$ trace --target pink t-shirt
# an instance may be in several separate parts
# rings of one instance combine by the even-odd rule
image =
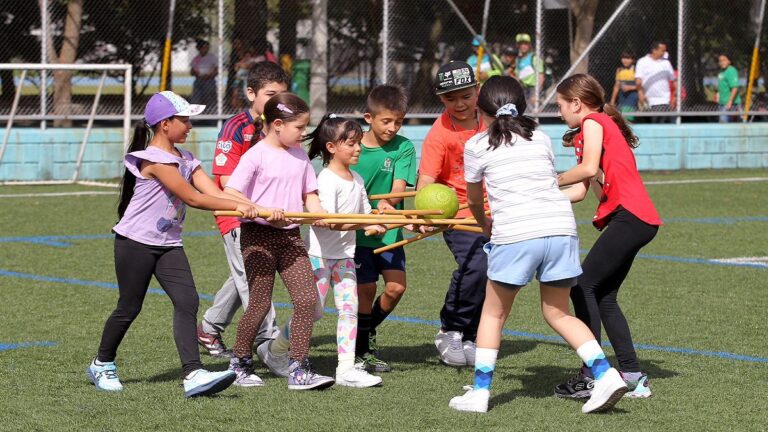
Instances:
[[[233,172],[226,186],[241,192],[253,202],[263,207],[281,208],[288,212],[303,212],[303,195],[309,193],[316,192],[318,188],[314,170],[306,153],[300,147],[291,147],[286,150],[280,149],[262,143],[253,146],[242,156],[239,163]],[[266,221],[262,219],[255,219],[256,223],[267,225]],[[291,229],[299,226],[295,224],[284,228]],[[242,220],[243,223],[254,222],[250,220]]]

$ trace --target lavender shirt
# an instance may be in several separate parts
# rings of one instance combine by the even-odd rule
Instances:
[[[291,147],[285,150],[274,148],[263,143],[258,143],[252,147],[241,157],[240,161],[228,181],[226,186],[241,192],[253,202],[264,207],[281,208],[288,212],[303,212],[303,195],[309,193],[317,191],[317,183],[314,170],[306,153],[299,147]],[[269,225],[264,219],[256,219],[255,222],[263,225]],[[291,229],[299,225],[293,224],[284,228]],[[254,222],[246,219],[242,223]]]
[[[181,176],[190,183],[193,171],[202,163],[191,153],[180,149],[181,158],[150,145],[146,150],[133,152],[126,155],[124,161],[124,165],[136,178],[133,196],[122,219],[113,228],[114,232],[138,242],[149,245],[162,246],[182,246],[181,234],[186,211],[186,204],[165,188],[159,180],[142,176],[140,170],[142,161],[177,165]]]

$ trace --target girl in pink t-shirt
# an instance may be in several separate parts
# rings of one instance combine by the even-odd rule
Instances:
[[[312,268],[297,224],[285,219],[284,212],[301,212],[305,206],[311,212],[324,212],[317,193],[317,182],[309,158],[301,147],[309,119],[309,108],[303,100],[290,92],[273,96],[265,105],[264,114],[267,131],[265,138],[246,152],[227,183],[225,192],[247,199],[272,211],[269,219],[243,219],[241,226],[241,249],[249,287],[249,303],[239,324],[230,367],[238,375],[235,385],[246,387],[263,386],[263,382],[253,371],[252,347],[259,327],[270,308],[276,271],[280,275],[290,295],[294,308],[291,328],[288,373],[288,388],[298,390],[326,388],[334,384],[333,378],[320,375],[313,371],[307,358],[313,326],[313,316],[318,297],[313,278]]]

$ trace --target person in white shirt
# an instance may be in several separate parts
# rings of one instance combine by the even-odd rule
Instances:
[[[570,292],[581,272],[576,224],[569,199],[558,187],[551,142],[545,134],[537,130],[535,120],[525,115],[526,101],[524,89],[513,77],[492,77],[482,86],[478,99],[478,108],[488,129],[474,136],[465,144],[464,155],[468,202],[471,212],[491,240],[483,247],[488,255],[488,284],[478,332],[473,386],[463,395],[452,398],[448,406],[459,411],[484,412],[488,410],[491,386],[503,328],[516,296],[535,276],[540,282],[541,307],[545,320],[578,354],[592,371],[598,374],[590,398],[581,409],[584,413],[605,411],[611,408],[628,389],[617,370],[611,367],[595,337],[586,325],[569,312]],[[491,218],[485,215],[483,200],[483,183],[487,189]]]
[[[197,40],[196,47],[199,53],[191,62],[191,75],[195,77],[192,94],[190,98],[191,103],[196,104],[204,104],[209,107],[215,107],[216,103],[216,82],[215,78],[218,73],[218,60],[216,56],[209,52],[210,48],[209,42],[202,40]]]
[[[647,106],[650,111],[664,112],[670,110],[671,93],[670,82],[676,80],[673,67],[665,55],[667,51],[667,45],[659,41],[652,42],[650,53],[638,60],[635,71],[635,77],[638,88],[639,103],[641,107]],[[665,123],[672,120],[672,116],[659,116],[650,118],[653,123]]]

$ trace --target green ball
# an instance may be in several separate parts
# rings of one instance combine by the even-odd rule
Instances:
[[[458,211],[459,204],[456,192],[451,188],[442,184],[434,183],[424,187],[416,193],[414,205],[417,210],[439,210],[444,213],[441,215],[429,215],[423,217],[429,219],[453,218]]]

